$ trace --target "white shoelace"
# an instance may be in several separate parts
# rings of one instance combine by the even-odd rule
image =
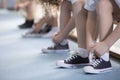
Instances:
[[[70,54],[70,56],[66,59],[64,60],[68,62],[74,59],[78,56],[77,53],[73,53],[75,54]]]
[[[95,67],[99,65],[102,61],[102,59],[93,59],[93,60],[90,64]]]

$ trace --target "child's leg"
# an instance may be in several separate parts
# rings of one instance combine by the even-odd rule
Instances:
[[[110,1],[108,0],[103,0],[105,1],[101,0],[98,2],[97,10],[97,14],[98,22],[99,31],[100,35],[99,34],[100,38],[100,42],[106,39],[106,38],[109,34],[110,31],[111,33],[112,20],[113,22],[112,15],[112,6]],[[100,56],[104,54],[105,53],[102,53],[98,51],[95,50],[99,55]],[[102,6],[105,5],[107,6]],[[101,49],[100,51],[102,51]]]
[[[60,14],[60,22],[59,20],[60,27],[60,31],[64,30],[64,28],[67,24],[71,16],[71,3],[67,0],[63,0],[62,5],[61,3]]]
[[[96,44],[95,48],[94,48],[97,53],[101,53],[100,56],[101,54],[104,55],[104,53],[109,51],[110,48],[120,37],[119,33],[120,35],[120,23],[119,23],[116,29],[103,41]]]
[[[68,23],[64,28],[63,30],[59,32],[59,34],[53,37],[53,41],[56,43],[60,43],[65,39],[67,39],[69,34],[74,27],[75,29],[75,24],[73,15],[68,22]]]
[[[21,3],[21,8],[26,8],[26,10],[27,14],[25,23],[19,26],[19,28],[23,29],[28,28],[32,28],[32,26],[34,22],[34,13],[35,5],[35,1],[25,1],[25,3],[24,1],[22,5]]]
[[[84,67],[84,71],[87,73],[97,73],[106,72],[112,69],[110,68],[112,67],[109,59],[109,53],[108,51],[102,52],[105,48],[106,50],[106,47],[101,43],[104,39],[105,40],[109,33],[111,29],[110,30],[112,23],[112,6],[109,0],[99,0],[97,6],[96,11],[97,9],[97,17],[98,21],[97,19],[98,23],[97,21],[98,24],[100,36],[100,42],[96,44],[95,45],[93,48],[94,52],[97,56],[96,55],[96,59],[93,60],[91,64],[93,66],[88,66]],[[103,47],[100,46],[103,45]],[[105,5],[107,6],[104,6]]]
[[[33,20],[34,18],[34,11],[36,3],[34,0],[32,2],[31,0],[27,6],[27,17],[25,17],[29,20]]]
[[[112,15],[112,6],[110,1],[108,0],[103,0],[105,1],[101,0],[100,0],[97,7],[97,11],[98,21],[99,30],[100,36],[100,41],[103,41],[107,36],[112,25],[112,20],[113,22]],[[107,5],[108,6],[103,6],[103,5]]]
[[[87,13],[85,9],[83,9],[84,3],[84,1],[82,0],[78,0],[74,2],[73,5],[73,15],[75,19],[75,25],[77,30],[78,38],[78,43],[79,49],[76,51],[70,54],[70,55],[67,59],[58,61],[57,64],[58,66],[63,67],[69,68],[74,67],[76,67],[82,65],[88,65],[89,61],[88,56],[88,52],[86,48],[86,27]]]
[[[63,0],[62,5],[61,3],[60,16],[60,20],[59,25],[60,23],[60,29],[58,34],[53,36],[53,42],[55,43],[54,47],[50,47],[46,48],[48,49],[44,48],[41,50],[45,53],[57,52],[55,53],[59,52],[57,53],[62,52],[66,52],[67,51],[68,53],[69,49],[68,43],[65,37],[62,41],[63,42],[59,41],[56,40],[61,39],[61,37],[59,37],[55,39],[54,39],[57,35],[63,31],[65,27],[68,23],[71,17],[71,3],[67,0]],[[68,32],[67,30],[66,32]]]
[[[34,24],[33,29],[34,32],[38,33],[43,25],[46,21],[44,17],[42,17],[38,22]]]
[[[120,34],[119,36],[120,32],[120,23],[118,23],[118,25],[116,29],[106,38],[103,42],[107,45],[108,49],[120,38]]]
[[[74,24],[74,19],[75,18],[71,17],[71,6],[72,6],[70,2],[68,0],[64,0],[61,5],[61,7],[60,12],[61,10],[60,15],[60,21],[59,19],[60,23],[59,21],[60,27],[59,34],[58,34],[54,36],[53,37],[53,42],[57,43],[61,43],[64,39],[67,39],[69,32],[75,27]]]
[[[76,1],[73,5],[73,15],[75,18],[75,25],[77,30],[78,40],[78,44],[79,48],[83,48],[86,49],[86,26],[85,28],[86,24],[87,14],[86,10],[83,9],[84,3],[85,3],[84,0],[80,0]]]
[[[94,47],[96,39],[97,39],[98,35],[98,30],[96,24],[96,12],[94,11],[90,11],[92,12],[88,12],[87,22],[86,27],[86,39],[87,43],[86,41],[87,46],[87,50],[90,51],[91,48]]]

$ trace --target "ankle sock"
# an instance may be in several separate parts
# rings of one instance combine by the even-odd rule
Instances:
[[[88,53],[87,49],[82,48],[78,48],[78,54],[82,57],[84,58],[88,57]]]
[[[64,45],[68,44],[68,40],[66,39],[65,39],[59,44]]]
[[[109,61],[109,52],[105,52],[107,53],[103,53],[105,54],[101,56],[102,59],[106,61]]]

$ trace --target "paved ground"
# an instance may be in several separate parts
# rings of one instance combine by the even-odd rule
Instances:
[[[5,10],[0,10],[0,80],[120,80],[120,63],[113,60],[111,60],[112,62],[113,67],[113,71],[112,71],[108,73],[98,74],[100,75],[95,75],[85,74],[82,69],[82,67],[78,69],[63,69],[57,68],[57,66],[55,64],[56,61],[60,59],[64,59],[67,55],[68,57],[68,53],[64,54],[65,53],[57,54],[54,53],[50,54],[44,54],[41,52],[41,48],[46,47],[51,45],[52,43],[50,39],[35,38],[25,39],[20,36],[28,30],[21,30],[17,28],[18,25],[24,22],[24,19],[19,15],[14,12],[12,12]],[[77,44],[71,41],[70,42],[70,47],[73,51],[74,50],[77,48]]]

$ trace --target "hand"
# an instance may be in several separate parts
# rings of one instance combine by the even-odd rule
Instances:
[[[61,36],[60,32],[56,32],[52,37],[53,42],[58,43],[60,43],[62,40],[62,34]]]
[[[109,51],[109,49],[108,45],[104,42],[99,42],[98,44],[97,42],[93,48],[91,48],[91,52],[95,52],[97,56],[102,56],[104,53]]]

